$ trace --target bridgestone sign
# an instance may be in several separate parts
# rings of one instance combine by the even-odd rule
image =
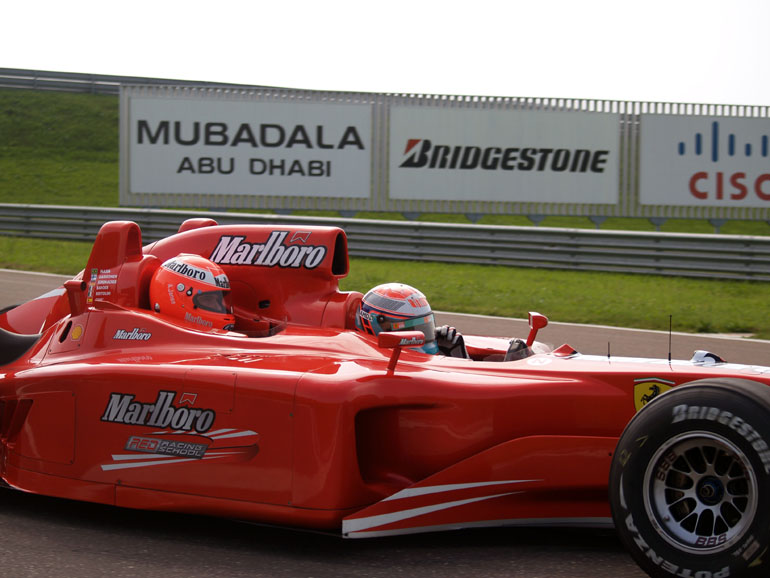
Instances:
[[[505,110],[461,110],[449,108],[392,107],[391,112],[390,155],[390,197],[400,199],[436,199],[522,202],[593,203],[615,204],[618,198],[619,140],[617,115],[611,114]]]

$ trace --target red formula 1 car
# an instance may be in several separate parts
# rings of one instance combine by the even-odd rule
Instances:
[[[418,332],[385,332],[373,337],[354,329],[361,293],[339,291],[338,281],[348,273],[347,239],[341,229],[326,227],[219,226],[205,218],[185,222],[177,234],[143,247],[140,228],[130,221],[104,224],[83,272],[58,290],[0,313],[0,474],[6,486],[28,492],[134,508],[205,514],[340,532],[349,538],[496,525],[614,525],[637,562],[651,575],[688,577],[768,575],[770,555],[770,367],[727,364],[711,353],[699,352],[689,361],[584,356],[566,345],[547,351],[535,339],[546,318],[532,313],[530,333],[514,360],[505,361],[509,340],[465,336],[470,360],[415,352],[425,336]],[[233,330],[197,331],[151,311],[147,286],[161,263],[182,253],[202,256],[220,265],[229,279],[234,319]]]

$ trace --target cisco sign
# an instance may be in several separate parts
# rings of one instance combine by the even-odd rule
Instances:
[[[687,117],[664,115],[644,115],[641,120],[640,203],[646,205],[710,206],[735,207],[770,207],[770,119],[755,118]]]

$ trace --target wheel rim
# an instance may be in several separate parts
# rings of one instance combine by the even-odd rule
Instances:
[[[729,548],[743,536],[751,526],[757,508],[758,486],[754,472],[746,454],[725,438],[711,432],[699,431],[681,434],[666,441],[658,450],[648,464],[644,478],[644,500],[648,518],[659,534],[668,542],[679,549],[697,553],[718,553]]]

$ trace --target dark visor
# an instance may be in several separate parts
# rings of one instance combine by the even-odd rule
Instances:
[[[212,290],[214,291],[200,292],[193,296],[193,302],[196,307],[206,311],[218,313],[229,313],[230,309],[226,302],[225,292],[220,290]]]
[[[435,323],[433,313],[418,318],[403,320],[390,318],[378,319],[380,326],[383,331],[420,331],[424,334],[426,343],[430,342],[435,340]]]

